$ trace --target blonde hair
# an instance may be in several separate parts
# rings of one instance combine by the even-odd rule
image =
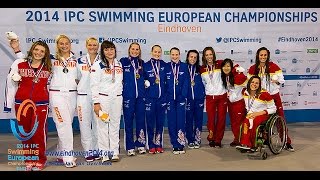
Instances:
[[[67,36],[63,34],[61,34],[57,36],[55,40],[56,46],[55,58],[60,61],[62,60],[61,56],[62,57],[60,49],[58,47],[58,43],[60,40],[60,39],[64,38],[68,40],[71,45],[71,39]],[[70,50],[71,52],[71,49]]]
[[[98,40],[94,37],[90,37],[86,39],[86,47],[88,45],[90,41],[95,41],[97,44],[98,46],[99,44]]]
[[[134,42],[130,44],[128,50],[128,56],[130,56],[130,49],[132,46],[133,45],[138,45],[139,47],[139,53],[138,58],[141,59],[141,48],[139,43],[135,42]]]

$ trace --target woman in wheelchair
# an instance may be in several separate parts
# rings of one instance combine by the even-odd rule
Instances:
[[[237,149],[242,149],[246,150],[255,149],[256,130],[260,124],[265,123],[268,119],[270,114],[276,113],[276,107],[273,99],[271,95],[265,90],[261,88],[261,80],[259,76],[253,75],[249,80],[247,84],[247,88],[243,89],[242,94],[245,101],[246,108],[247,112],[246,117],[243,122],[241,131],[240,146],[236,146]]]

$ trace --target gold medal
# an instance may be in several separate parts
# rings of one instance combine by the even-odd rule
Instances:
[[[159,84],[160,83],[160,79],[158,78],[156,78],[155,81],[156,84]]]
[[[191,81],[191,86],[194,86],[195,85],[195,81]]]
[[[136,75],[136,79],[139,79],[140,78],[140,74],[137,73]]]
[[[175,84],[178,85],[179,83],[179,82],[176,78]]]
[[[38,83],[39,82],[39,78],[35,76],[32,81],[35,83]]]

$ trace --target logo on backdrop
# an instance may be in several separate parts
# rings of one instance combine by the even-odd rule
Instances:
[[[127,38],[121,37],[109,37],[106,39],[103,37],[99,37],[98,40],[99,38],[99,43],[101,43],[105,40],[107,40],[111,42],[116,43],[126,44],[135,42],[141,44],[146,44],[147,42],[148,41],[144,38],[131,38],[125,37]]]
[[[30,108],[33,112],[35,119],[33,127],[30,132],[25,132],[25,131],[22,125],[18,125],[18,130],[16,129],[15,120],[10,119],[11,131],[12,129],[13,134],[18,140],[23,141],[29,140],[35,133],[38,127],[39,122],[38,121],[36,113],[36,106],[34,102],[32,100],[28,99],[22,102],[19,107],[16,114],[17,114],[17,121],[20,122],[21,120],[21,116],[22,116],[26,117],[27,113]]]
[[[261,43],[261,38],[256,37],[252,38],[242,37],[216,37],[216,43],[223,43],[221,42],[226,43]]]

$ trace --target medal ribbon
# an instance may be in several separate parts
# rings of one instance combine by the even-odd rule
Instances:
[[[174,69],[173,67],[173,63],[171,62],[172,71],[174,76],[174,84],[177,80],[178,82],[179,70],[180,66],[179,65],[177,70],[177,65],[176,63]]]
[[[154,75],[155,73],[156,78],[160,80],[160,75],[158,74],[160,74],[159,70],[160,72],[160,63],[158,66],[158,61],[156,60],[151,59],[151,64],[153,69]],[[155,67],[153,63],[153,62],[155,62]]]
[[[193,70],[193,65],[190,65],[189,67],[189,71],[191,82],[192,84],[192,82],[195,83],[194,79],[195,75],[195,67]],[[194,91],[193,86],[191,83],[192,97],[194,100]]]
[[[41,63],[41,65],[40,69],[37,70],[36,73],[33,71],[32,70],[34,77],[34,79],[38,79],[38,77],[40,74],[44,65],[44,63]],[[33,69],[31,65],[31,63],[32,62],[28,61],[28,66],[29,64],[30,69]]]

